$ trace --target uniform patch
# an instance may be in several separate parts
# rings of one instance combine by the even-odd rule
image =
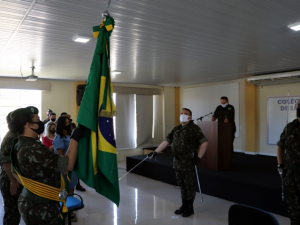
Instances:
[[[31,112],[34,113],[34,108],[31,108]]]

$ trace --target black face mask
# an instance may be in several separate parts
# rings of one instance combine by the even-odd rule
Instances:
[[[56,119],[55,118],[51,118],[51,121],[55,122]]]
[[[55,134],[55,130],[50,130],[48,131],[52,134]]]
[[[300,106],[297,110],[297,117],[300,118]]]
[[[29,128],[31,129],[39,135],[40,134],[44,132],[44,123],[41,121],[37,122],[31,122],[29,123],[38,124],[39,125],[38,129]]]

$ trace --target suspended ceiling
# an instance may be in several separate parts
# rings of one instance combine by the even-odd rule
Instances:
[[[116,25],[111,38],[111,62],[112,70],[122,71],[120,75],[112,74],[113,82],[156,85],[179,86],[244,78],[253,74],[300,69],[300,33],[288,29],[287,25],[300,21],[300,1],[294,0],[201,0],[167,0],[163,1],[145,0],[118,0],[111,3],[109,10],[110,14],[114,17]],[[92,27],[101,23],[101,12],[106,9],[107,0],[46,0],[0,0],[0,76],[7,77],[21,77],[20,69],[24,76],[31,74],[30,66],[34,63],[39,78],[75,80],[86,80],[88,75],[96,40],[94,39],[86,44],[72,42],[72,38],[77,35],[92,36]]]

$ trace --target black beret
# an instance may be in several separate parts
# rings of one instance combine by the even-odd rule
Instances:
[[[7,115],[6,119],[7,123],[11,122],[11,117],[10,116],[12,112],[11,112]]]
[[[20,115],[38,114],[39,112],[39,111],[36,107],[32,106],[29,106],[25,108],[21,108],[14,110],[15,111],[11,112],[10,117],[12,120],[16,117]]]

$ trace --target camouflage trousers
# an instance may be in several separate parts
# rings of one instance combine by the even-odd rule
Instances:
[[[22,191],[22,187],[21,184],[17,191],[16,195],[11,195],[10,192],[10,180],[6,174],[5,176],[1,176],[1,193],[3,197],[4,205],[4,210],[3,225],[18,225],[20,222],[20,214],[18,208],[18,200],[19,196]]]
[[[291,225],[300,225],[300,171],[292,170],[288,170],[287,175],[285,179],[285,192],[288,209],[289,216],[291,221]]]
[[[22,217],[26,224],[27,225],[32,225],[36,224],[41,225],[57,225],[58,223],[58,212],[59,204],[55,202],[53,203],[44,203],[38,204],[31,201],[30,201],[21,195],[20,195],[18,203],[18,207]]]
[[[195,189],[196,181],[196,177],[195,168],[192,164],[188,163],[190,164],[185,164],[179,167],[178,165],[176,169],[175,167],[175,171],[178,185],[180,187],[181,191],[181,196],[182,200],[194,200],[196,195],[196,187]]]

